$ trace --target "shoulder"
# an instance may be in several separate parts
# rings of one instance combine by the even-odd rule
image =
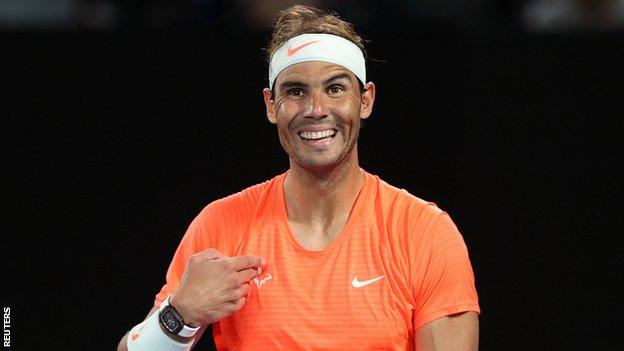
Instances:
[[[225,197],[215,200],[204,207],[197,217],[197,220],[204,221],[209,220],[213,221],[216,220],[228,222],[238,222],[242,219],[251,217],[260,203],[267,197],[270,192],[274,191],[284,174],[281,174],[273,178],[257,184]]]
[[[369,175],[372,179],[374,191],[375,211],[383,213],[384,217],[388,220],[406,222],[403,224],[409,224],[410,227],[417,226],[421,227],[427,226],[436,221],[438,217],[445,215],[445,212],[438,207],[434,202],[428,201],[414,195],[405,189],[399,188],[388,183],[377,176],[373,175]]]
[[[395,253],[400,252],[409,257],[415,255],[414,251],[431,250],[449,238],[462,241],[460,233],[448,214],[437,206],[434,202],[428,201],[414,195],[406,190],[394,186],[373,175],[373,204],[372,208],[374,212],[369,218],[374,218],[376,229],[381,235],[381,240],[387,244]]]
[[[216,248],[223,253],[231,255],[235,247],[239,244],[257,212],[263,209],[269,195],[274,193],[284,174],[282,174],[264,182],[251,186],[236,193],[214,201],[205,206],[192,222],[187,231],[188,236],[195,246],[199,248]]]

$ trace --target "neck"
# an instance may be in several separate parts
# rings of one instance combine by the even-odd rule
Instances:
[[[364,183],[364,176],[358,165],[357,152],[346,162],[342,163],[334,168],[322,171],[316,171],[305,169],[299,166],[291,159],[291,167],[284,184],[285,197],[288,216],[290,222],[313,226],[319,228],[329,228],[340,223],[344,224]]]

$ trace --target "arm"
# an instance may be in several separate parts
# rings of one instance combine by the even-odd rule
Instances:
[[[443,317],[437,319],[424,325],[417,330],[415,334],[415,349],[419,351],[474,351],[478,350],[479,327],[477,313],[473,311],[469,311]]]
[[[208,249],[189,257],[185,268],[180,286],[170,300],[170,304],[181,315],[186,325],[204,327],[230,315],[242,308],[245,303],[250,281],[260,273],[264,260],[258,257],[248,256],[224,257],[214,249]],[[130,335],[130,344],[149,342],[144,339],[134,340],[139,338],[142,330],[154,330],[158,330],[158,322],[148,322],[145,329],[137,326],[135,335]],[[177,335],[172,335],[167,331],[166,336],[182,344],[189,344],[195,337],[183,338]],[[127,333],[118,344],[118,351],[126,351],[128,340]],[[155,306],[145,318],[153,321],[153,317],[148,318],[159,309]],[[150,335],[163,335],[160,331],[156,334],[145,332]],[[148,327],[154,325],[155,329]]]
[[[127,340],[129,332],[127,332],[122,338],[118,345],[117,351],[128,351],[127,346]],[[149,312],[145,318],[146,319],[158,310],[158,307],[153,307]]]
[[[122,338],[119,344],[118,345],[117,351],[128,351],[127,344],[127,339],[129,336],[129,332],[127,332]],[[204,333],[206,329],[207,328],[201,328],[198,332],[195,337],[194,347],[196,342],[197,343]],[[158,311],[158,307],[153,307],[150,311],[145,318],[146,319]]]
[[[473,274],[466,246],[461,235],[447,214],[443,213],[434,220],[425,241],[418,243],[425,252],[414,252],[412,267],[416,267],[413,282],[417,282],[413,290],[416,303],[413,318],[415,330],[415,345],[417,350],[432,351],[473,351],[478,349],[478,313],[480,312]]]

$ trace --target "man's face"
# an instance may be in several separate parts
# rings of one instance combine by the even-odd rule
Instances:
[[[366,84],[366,93],[361,93],[359,83],[353,73],[341,66],[324,62],[313,61],[300,63],[289,67],[279,74],[274,85],[275,95],[272,101],[270,89],[263,90],[268,119],[277,126],[281,144],[293,162],[303,168],[315,171],[328,170],[351,158],[357,160],[356,147],[361,119],[369,118],[374,100],[375,88],[373,83]]]

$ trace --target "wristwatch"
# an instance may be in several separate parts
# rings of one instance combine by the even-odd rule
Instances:
[[[169,302],[170,296],[161,303],[159,314],[159,321],[161,326],[167,331],[171,334],[182,337],[193,337],[201,327],[190,327],[185,324],[183,318],[173,306],[171,306]]]

